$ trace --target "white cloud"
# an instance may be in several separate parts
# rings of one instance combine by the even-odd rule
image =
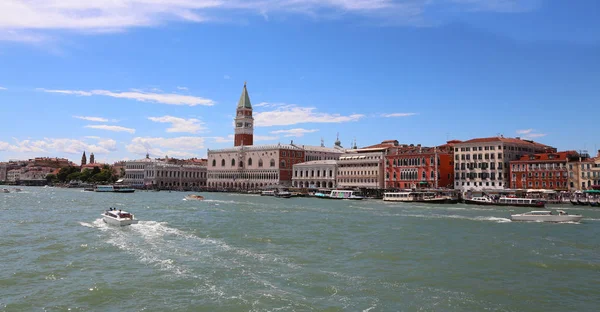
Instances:
[[[417,115],[417,113],[390,113],[386,114],[381,114],[381,117],[391,118],[392,117],[405,117]]]
[[[311,107],[301,107],[294,105],[290,105],[280,104],[274,111],[259,112],[254,115],[256,126],[284,126],[305,123],[336,123],[351,122],[358,121],[365,116],[361,114],[354,114],[346,116],[336,114],[318,113],[314,112],[315,108]],[[260,103],[264,106],[268,107],[269,103]]]
[[[73,118],[89,121],[98,122],[109,122],[109,119],[104,118],[100,117],[82,116],[73,116]],[[116,120],[111,120],[114,121]]]
[[[294,128],[296,129],[280,130],[272,131],[269,133],[274,134],[283,134],[285,138],[286,137],[300,137],[304,136],[304,134],[317,132],[320,130],[316,129],[310,129]]]
[[[533,129],[523,129],[521,130],[516,130],[516,133],[519,135],[523,138],[528,139],[533,139],[543,137],[544,137],[548,134],[542,133],[540,133]]]
[[[253,138],[253,140],[257,142],[264,141],[273,141],[279,139],[279,137],[275,136],[268,136],[254,135]]]
[[[196,133],[200,131],[205,129],[202,122],[200,120],[192,118],[193,119],[187,119],[176,117],[166,115],[162,117],[149,117],[148,119],[155,122],[164,123],[171,123],[171,127],[167,129],[167,132],[172,133]]]
[[[85,150],[97,154],[107,154],[113,151],[116,151],[116,141],[109,139],[97,139],[96,144],[89,144],[80,140],[65,138],[45,138],[42,140],[19,140],[15,138],[13,144],[5,142],[0,142],[0,151],[7,151],[19,153],[35,153],[39,154],[44,153],[61,153],[78,154]]]
[[[526,129],[522,130],[517,130],[516,133],[519,134],[528,134],[532,132],[534,130],[532,129]]]
[[[0,86],[0,90],[7,90],[7,88]]]
[[[139,90],[137,90],[126,92],[115,92],[104,90],[80,91],[82,90],[55,90],[39,89],[39,90],[50,93],[56,93],[83,96],[90,96],[95,95],[106,96],[116,98],[120,98],[131,99],[143,102],[152,102],[173,105],[181,105],[194,106],[201,105],[210,106],[214,105],[214,101],[200,97],[187,95],[160,93],[143,92]]]
[[[123,126],[105,125],[86,125],[85,128],[89,128],[103,130],[118,132],[122,132],[135,133],[136,130],[131,128],[121,127]]]
[[[187,87],[177,86],[178,91],[179,90],[183,90],[186,91],[189,89]]]
[[[234,135],[229,135],[226,137],[210,137],[208,138],[212,139],[217,143],[229,143],[234,142]]]
[[[174,21],[182,21],[192,23],[231,20],[227,15],[248,13],[263,17],[268,21],[270,15],[286,13],[299,14],[317,18],[321,17],[344,16],[350,14],[394,21],[394,23],[420,25],[425,13],[438,11],[450,4],[459,10],[509,12],[517,12],[537,7],[541,0],[450,0],[434,2],[427,0],[237,0],[123,0],[116,1],[96,0],[1,0],[0,5],[0,40],[39,42],[48,38],[39,32],[51,30],[67,30],[91,33],[102,33],[120,31],[132,28],[157,26]]]
[[[232,78],[228,75],[224,75],[224,79],[228,80]]]
[[[135,137],[126,147],[129,152],[141,155],[148,153],[155,157],[163,157],[167,155],[170,157],[193,157],[199,155],[193,151],[198,151],[204,148],[204,138],[200,137],[188,137],[161,138],[163,137]]]

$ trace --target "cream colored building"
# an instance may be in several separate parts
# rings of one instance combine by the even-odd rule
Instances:
[[[573,185],[575,190],[587,190],[592,189],[592,186],[596,186],[600,185],[600,151],[598,151],[597,157],[584,159],[576,163],[569,164],[569,168],[571,169],[571,177],[573,177]]]
[[[7,170],[7,174],[6,181],[11,182],[15,182],[20,181],[21,171],[21,169],[13,169],[8,171]]]
[[[146,187],[162,189],[197,189],[206,187],[207,181],[207,167],[202,165],[195,165],[173,164],[162,162],[152,162],[145,165],[144,184]]]
[[[297,164],[293,166],[292,186],[300,188],[322,188],[333,189],[337,188],[337,184],[336,180],[337,176],[337,160],[315,160]]]
[[[506,138],[502,136],[496,137],[478,138],[454,144],[455,170],[454,188],[465,191],[470,190],[476,191],[489,190],[500,190],[509,188],[509,162],[515,160],[519,160],[523,155],[550,152],[556,152],[556,149],[536,142],[519,138]]]

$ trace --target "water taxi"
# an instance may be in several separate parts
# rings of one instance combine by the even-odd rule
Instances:
[[[125,226],[138,223],[138,219],[135,219],[134,215],[128,212],[122,210],[118,210],[114,208],[110,208],[110,209],[106,211],[102,214],[104,222],[111,225],[120,226]]]
[[[511,221],[527,221],[550,222],[578,222],[584,217],[581,215],[570,215],[562,210],[557,210],[555,215],[550,211],[534,211],[528,212],[521,214],[517,214],[511,215]]]
[[[323,198],[336,199],[356,200],[360,200],[364,199],[364,197],[356,194],[360,194],[358,192],[350,190],[332,190],[329,196]]]
[[[267,191],[262,191],[261,194],[261,196],[275,196],[275,191],[273,190],[265,190]]]
[[[191,194],[184,197],[186,198],[184,199],[189,200],[202,200],[206,199],[204,197],[200,195]]]

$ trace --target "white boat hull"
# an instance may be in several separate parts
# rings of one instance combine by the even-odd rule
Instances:
[[[522,215],[511,215],[511,221],[520,221],[543,222],[578,222],[584,217],[579,215],[552,215],[544,216]]]
[[[103,215],[103,218],[104,222],[110,225],[119,226],[125,226],[138,223],[138,220],[133,218],[120,218],[118,219]]]

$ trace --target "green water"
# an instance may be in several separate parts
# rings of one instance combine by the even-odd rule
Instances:
[[[511,213],[528,211],[520,208],[487,208],[459,205],[436,206],[386,203],[378,200],[340,201],[305,198],[285,199],[238,194],[204,193],[205,201],[184,201],[185,192],[138,192],[131,194],[94,193],[71,189],[45,188],[26,188],[20,193],[0,194],[0,310],[5,311],[387,311],[598,311],[600,303],[600,209],[563,206],[570,213],[582,213],[585,217],[580,224],[516,223],[508,219]],[[123,228],[109,227],[101,221],[100,213],[110,206],[134,212],[141,223]]]

